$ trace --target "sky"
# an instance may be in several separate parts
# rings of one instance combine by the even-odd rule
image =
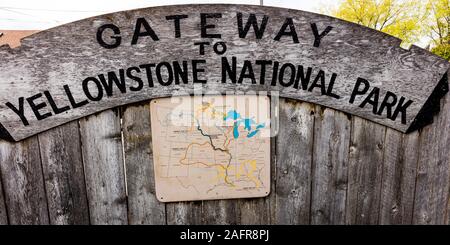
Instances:
[[[74,1],[36,0],[0,0],[0,30],[42,30],[85,18],[112,12],[140,8],[155,6],[179,4],[200,3],[219,3],[248,4],[259,5],[261,0],[78,0]],[[263,0],[263,5],[298,9],[313,12],[318,12],[325,7],[335,6],[342,0]]]

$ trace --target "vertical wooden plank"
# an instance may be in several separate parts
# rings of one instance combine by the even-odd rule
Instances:
[[[276,165],[277,169],[275,197],[276,198],[275,207],[276,211],[275,220],[277,224],[308,224],[310,220],[311,171],[313,143],[314,108],[311,104],[296,102],[284,99],[280,99],[280,128],[276,143],[277,161]]]
[[[1,170],[0,173],[0,225],[7,225],[8,223],[7,217],[7,213],[5,203],[4,192],[2,184],[1,174]]]
[[[346,114],[334,110],[316,106],[314,129],[313,171],[312,185],[311,224],[345,224],[345,214],[348,178],[348,168],[351,120]]]
[[[273,225],[279,224],[277,222],[277,218],[276,211],[277,213],[276,204],[277,203],[276,196],[276,191],[277,169],[277,158],[276,145],[278,137],[278,133],[277,131],[273,131],[271,132],[276,134],[272,135],[271,136],[271,189],[270,193],[268,197],[266,197],[268,203],[270,215],[270,224]],[[280,103],[276,106],[279,107]],[[279,112],[279,109],[276,110]]]
[[[120,120],[119,114],[118,110],[108,110],[101,113],[81,119],[80,122],[80,129],[85,172],[90,214],[90,220],[92,224],[127,224],[127,202],[125,186],[123,161]]]
[[[384,153],[383,174],[381,191],[380,224],[412,224],[412,219],[414,196],[417,164],[419,148],[419,132],[414,132],[406,135],[392,129],[387,128],[386,135]]]
[[[386,127],[374,123],[358,117],[353,117],[352,124],[352,135],[351,137],[349,169],[348,177],[349,181],[347,201],[346,223],[353,224],[378,224],[380,202],[380,192],[381,188],[384,145],[386,131]]]
[[[228,225],[239,224],[239,200],[230,199],[228,200],[217,200],[203,201],[202,208],[202,224],[221,225]]]
[[[166,206],[166,210],[167,224],[172,225],[195,225],[202,224],[202,201],[195,201],[193,202],[189,202],[167,203]]]
[[[413,224],[448,224],[448,215],[447,211],[449,203],[450,175],[450,98],[449,93],[441,103],[441,111],[439,115],[434,118],[433,124],[426,126],[422,131],[420,137],[420,152],[419,154],[417,179],[415,195]]]
[[[89,211],[87,201],[86,190],[81,149],[81,144],[79,132],[78,121],[74,121],[42,133],[38,136],[47,197],[49,209],[50,224],[89,224]]]
[[[239,216],[240,224],[247,225],[258,225],[269,224],[270,220],[270,209],[269,204],[266,198],[253,198],[249,199],[239,199],[240,214]]]
[[[123,117],[123,128],[124,146],[128,196],[128,215],[130,224],[166,224],[165,209],[165,205],[157,200],[156,196],[154,179],[152,143],[150,113],[150,107],[147,103],[143,105],[129,106],[124,108]]]
[[[48,224],[49,222],[47,203],[43,178],[42,171],[38,140],[36,136],[17,143],[11,143],[0,140],[0,164],[6,203],[10,224]]]

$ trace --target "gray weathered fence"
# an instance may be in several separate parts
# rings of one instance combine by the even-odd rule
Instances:
[[[330,109],[302,102],[280,99],[280,134],[272,140],[272,173],[271,194],[265,198],[171,203],[164,204],[157,201],[154,188],[149,103],[142,103],[106,111],[58,127],[17,143],[0,141],[1,190],[0,195],[0,224],[7,224],[445,224],[449,224],[450,152],[450,95],[441,100],[441,112],[434,119],[434,123],[416,132],[405,134],[369,121]]]
[[[20,142],[0,141],[0,224],[448,224],[450,220],[450,98],[448,94],[439,102],[440,95],[447,91],[445,79],[439,80],[448,68],[448,62],[416,47],[406,50],[399,48],[400,40],[360,26],[329,17],[294,10],[238,5],[185,5],[134,10],[94,17],[45,31],[23,40],[22,46],[17,49],[2,47],[0,51],[5,62],[1,63],[1,120],[0,135]],[[159,202],[155,197],[150,106],[149,99],[172,95],[182,89],[192,94],[194,85],[145,87],[137,94],[115,92],[102,101],[91,100],[86,106],[74,106],[72,94],[88,95],[79,85],[91,79],[84,76],[123,67],[131,68],[145,62],[169,61],[183,57],[203,57],[193,42],[209,38],[200,32],[213,27],[204,21],[216,12],[223,13],[214,22],[228,46],[227,57],[208,54],[208,70],[205,74],[212,82],[205,84],[204,91],[280,91],[280,133],[271,139],[271,194],[264,198],[166,203]],[[336,83],[336,88],[346,99],[341,101],[322,96],[323,92],[284,87],[277,83],[274,90],[267,84],[230,83],[220,79],[222,59],[233,56],[286,61],[340,73],[341,83]],[[351,81],[366,81],[360,75],[380,86],[383,93],[395,91],[415,101],[405,123],[390,117],[392,103],[383,98],[381,113],[386,109],[386,117],[370,108],[348,102],[353,85]],[[112,26],[120,26],[124,39],[132,38],[133,28],[147,17],[160,36],[159,46],[150,41],[137,46],[131,42],[118,48],[101,46],[95,34]],[[261,20],[267,14],[271,20],[265,40],[253,34],[244,39],[234,24],[242,13],[256,13]],[[295,16],[295,23],[305,39],[297,43],[289,39],[278,40],[275,34],[283,33],[292,19],[284,16]],[[187,13],[182,37],[173,37],[172,23],[167,21],[168,15]],[[34,104],[34,99],[43,97],[44,92],[56,115],[44,119],[37,115],[43,104]],[[434,103],[441,103],[441,112],[433,117],[435,122],[407,135],[391,128],[403,131],[419,128],[434,114]],[[322,40],[322,48],[318,48],[317,25],[331,38]],[[23,104],[27,99],[26,112],[18,113],[8,102]],[[71,111],[56,112],[53,104],[67,105],[70,99]]]

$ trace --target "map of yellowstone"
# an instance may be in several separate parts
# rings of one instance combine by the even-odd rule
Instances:
[[[228,96],[176,97],[151,100],[151,115],[156,193],[158,200],[165,202],[218,199],[260,197],[268,195],[270,190],[270,105],[268,96]]]

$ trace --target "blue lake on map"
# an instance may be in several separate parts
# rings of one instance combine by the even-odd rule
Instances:
[[[234,121],[233,128],[233,135],[236,140],[240,135],[239,134],[239,126],[244,123],[244,128],[248,133],[246,138],[250,138],[256,135],[260,130],[260,129],[265,127],[265,123],[258,124],[251,118],[243,118],[239,113],[234,110],[230,110],[223,119],[225,121],[229,120],[233,120]],[[254,130],[252,130],[252,126],[256,126]]]

